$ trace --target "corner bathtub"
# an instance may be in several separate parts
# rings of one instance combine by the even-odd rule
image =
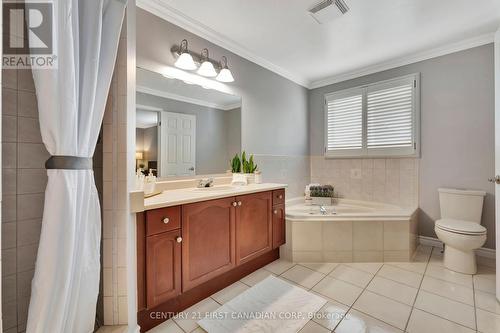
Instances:
[[[280,248],[282,257],[295,262],[372,262],[395,261],[409,261],[415,251],[417,240],[417,230],[416,209],[406,209],[387,204],[343,199],[336,199],[334,205],[326,206],[327,214],[323,215],[317,205],[304,204],[302,200],[298,202],[293,200],[287,203],[286,210],[286,235],[287,243]]]

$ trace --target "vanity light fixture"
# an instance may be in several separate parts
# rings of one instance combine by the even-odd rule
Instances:
[[[208,50],[207,48],[204,48],[201,53],[201,60],[202,62],[197,72],[199,75],[207,77],[216,77],[217,73],[212,63],[209,59],[209,55]]]
[[[181,53],[175,63],[175,66],[182,69],[187,70],[195,70],[197,67],[191,55],[188,50],[188,43],[186,39],[184,39],[181,41],[179,53]]]
[[[164,75],[167,76],[171,75],[178,79],[183,78],[182,80],[188,84],[197,84],[209,89],[213,89],[213,85],[234,82],[235,80],[227,65],[228,60],[224,55],[219,62],[209,58],[209,51],[207,48],[203,48],[200,54],[188,51],[188,43],[186,39],[183,39],[179,45],[173,45],[171,49],[172,55],[176,58],[175,65],[177,68],[188,71],[196,71],[196,74],[192,74],[187,72],[179,73],[169,70],[165,71]],[[207,80],[206,78],[215,79],[213,82],[204,82],[207,84],[200,84],[200,81]]]
[[[227,63],[227,58],[224,56],[223,56],[220,63],[221,69],[217,77],[216,78],[217,81],[228,83],[230,82],[234,82],[234,78],[231,72],[228,68]]]

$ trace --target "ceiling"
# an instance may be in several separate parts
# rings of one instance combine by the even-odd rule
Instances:
[[[493,40],[493,33],[500,27],[500,0],[344,0],[351,9],[348,13],[326,24],[319,24],[306,12],[320,0],[214,0],[210,1],[188,0],[136,0],[139,6],[156,14],[231,51],[296,82],[309,88],[325,85],[345,79],[463,49],[488,43]]]

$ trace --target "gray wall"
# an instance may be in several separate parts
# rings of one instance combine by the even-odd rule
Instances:
[[[146,154],[145,153],[145,158],[148,160],[156,161],[157,159],[158,141],[158,128],[155,126],[148,128],[144,129],[143,136],[143,147],[148,150]]]
[[[238,121],[240,118],[240,109],[235,109],[226,111],[188,103],[142,93],[137,93],[137,103],[143,105],[155,107],[163,109],[164,111],[196,115],[196,174],[207,174],[222,173],[229,169],[229,156],[234,155],[234,150],[241,151],[236,146],[241,147],[240,131],[241,125]],[[146,136],[144,136],[144,141],[146,140]],[[228,145],[231,141],[232,145]]]
[[[311,90],[309,96],[310,124],[310,147],[311,155],[321,155],[323,148],[323,97],[325,93],[344,89],[417,72],[421,72],[421,152],[419,177],[420,231],[422,235],[435,237],[433,221],[440,217],[437,188],[442,187],[467,188],[484,190],[488,193],[485,202],[482,223],[488,230],[488,239],[484,247],[495,248],[495,221],[494,186],[486,180],[494,175],[494,77],[493,44],[479,47],[389,70],[332,85]]]
[[[290,185],[287,193],[288,197],[302,195],[304,186],[310,179],[308,156],[309,152],[308,113],[307,101],[308,90],[246,59],[242,58],[141,9],[137,9],[137,66],[156,71],[167,65],[173,66],[175,60],[169,49],[174,45],[179,44],[182,39],[187,39],[191,50],[198,52],[205,47],[209,49],[211,58],[220,59],[223,55],[227,56],[230,68],[235,78],[235,82],[228,84],[232,94],[242,97],[241,121],[242,125],[242,148],[249,153],[256,154],[265,181],[285,182]]]
[[[158,138],[157,133],[158,131],[156,126],[148,128],[136,128],[136,151],[140,151],[144,152],[143,160],[152,161],[157,161]]]

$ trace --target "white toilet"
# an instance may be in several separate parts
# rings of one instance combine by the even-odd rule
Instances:
[[[444,259],[444,264],[446,268],[458,272],[468,274],[475,274],[477,270],[476,259],[474,250],[479,248],[486,242],[486,228],[480,224],[485,193],[484,191],[480,191],[449,189],[438,189],[440,203],[441,219],[435,222],[435,231],[439,239],[445,244]]]

